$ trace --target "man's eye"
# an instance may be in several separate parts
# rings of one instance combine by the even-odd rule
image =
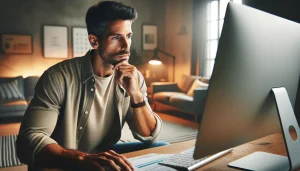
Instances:
[[[128,35],[127,37],[129,40],[132,36],[133,35]]]
[[[119,36],[113,36],[112,39],[115,40],[119,39]]]

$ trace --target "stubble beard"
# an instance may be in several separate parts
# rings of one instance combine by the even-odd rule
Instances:
[[[101,59],[107,63],[112,65],[115,66],[119,61],[113,59],[118,55],[110,55],[105,52],[100,50],[101,49],[98,49],[99,55]]]
[[[105,62],[114,66],[118,63],[122,61],[115,60],[115,56],[116,57],[119,55],[128,54],[128,55],[130,54],[129,51],[122,51],[112,55],[110,55],[104,51],[99,48],[98,51],[99,55],[104,62],[105,60]]]

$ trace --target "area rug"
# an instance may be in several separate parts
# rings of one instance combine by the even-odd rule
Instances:
[[[171,143],[175,143],[189,140],[194,139],[196,138],[198,131],[197,129],[192,128],[182,125],[172,122],[163,120],[163,128],[161,134],[160,132],[160,136],[159,141],[163,141]],[[122,131],[121,142],[135,142],[139,140],[134,139],[130,130],[127,124],[125,122],[125,124]]]
[[[6,167],[13,166],[22,165],[22,164],[19,160],[16,154],[16,149],[15,144],[17,136],[18,135],[10,135],[6,136],[0,136],[0,168],[2,167]]]

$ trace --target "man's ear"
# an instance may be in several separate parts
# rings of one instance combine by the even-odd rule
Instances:
[[[98,44],[98,39],[95,35],[91,34],[89,34],[88,37],[90,44],[94,49],[98,49],[99,43]]]

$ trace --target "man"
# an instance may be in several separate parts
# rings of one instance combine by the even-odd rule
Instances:
[[[89,8],[86,17],[89,41],[94,50],[89,51],[84,57],[66,60],[51,67],[43,73],[35,88],[35,95],[26,111],[17,140],[17,150],[19,159],[31,167],[40,168],[60,168],[70,170],[133,170],[133,166],[129,163],[127,159],[116,152],[129,152],[123,149],[137,150],[148,147],[157,146],[162,144],[153,144],[157,141],[162,125],[160,118],[151,110],[146,97],[146,87],[144,79],[134,66],[128,63],[132,34],[131,26],[137,15],[135,9],[118,2],[104,1]],[[120,138],[122,126],[126,120],[135,138],[143,142],[133,144],[115,144]]]

